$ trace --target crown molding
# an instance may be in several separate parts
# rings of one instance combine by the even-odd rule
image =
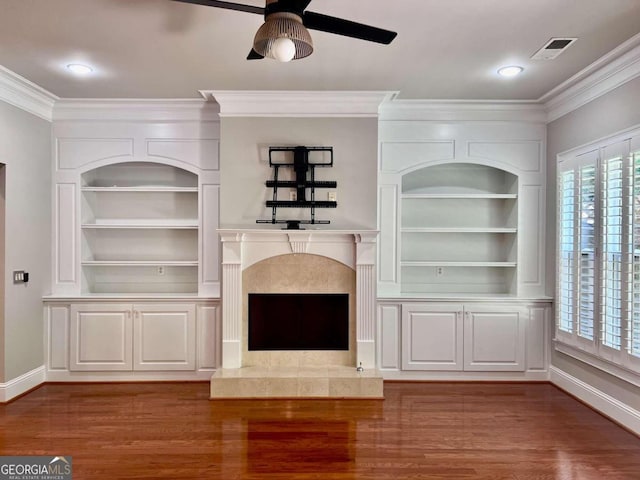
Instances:
[[[397,92],[381,91],[232,91],[200,90],[201,95],[208,100],[215,100],[220,106],[220,117],[377,117],[380,104],[394,96]]]
[[[514,121],[540,123],[546,123],[546,113],[543,106],[536,101],[473,100],[403,100],[393,99],[382,104],[380,110],[380,120],[393,121],[413,121],[422,120],[445,121]]]
[[[59,99],[59,97],[12,71],[0,65],[0,100],[5,102],[48,121],[52,121],[53,110],[55,102]]]
[[[53,113],[53,120],[58,121],[70,120],[97,121],[218,121],[218,105],[212,102],[207,102],[201,99],[61,99],[56,103]]]
[[[620,86],[640,76],[640,34],[637,34],[572,77],[541,97],[538,101],[544,104],[547,114],[547,122],[551,122],[610,92]]]

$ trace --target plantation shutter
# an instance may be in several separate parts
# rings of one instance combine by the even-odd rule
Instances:
[[[559,225],[558,252],[558,278],[557,327],[556,336],[569,341],[573,344],[580,344],[583,349],[595,351],[594,339],[597,296],[597,265],[598,219],[596,213],[598,174],[598,150],[562,161],[559,166],[558,197],[559,201],[558,216]]]
[[[622,194],[623,188],[622,181],[623,162],[620,157],[610,158],[603,161],[602,214],[602,240],[603,238],[601,273],[602,290],[601,295],[602,321],[601,341],[603,345],[619,351],[620,347],[622,312],[622,237],[623,201]]]
[[[632,206],[630,214],[632,221],[631,235],[632,237],[632,250],[631,259],[632,263],[631,282],[631,311],[629,316],[628,333],[628,354],[632,357],[640,359],[640,144],[638,150],[631,155],[633,187],[632,185]]]
[[[626,379],[630,372],[640,373],[640,129],[635,134],[619,135],[607,143],[602,143],[559,156],[558,169],[558,236],[556,328],[556,341],[574,349],[562,347],[561,350],[608,372]],[[586,351],[592,356],[583,356]]]
[[[559,182],[559,238],[558,299],[558,329],[571,335],[574,330],[574,313],[575,309],[574,298],[575,280],[574,255],[576,239],[576,203],[575,188],[576,182],[574,170],[561,172]]]
[[[579,194],[580,208],[579,243],[580,249],[578,289],[579,295],[578,335],[590,341],[594,340],[596,285],[596,254],[597,230],[595,210],[596,175],[597,169],[595,165],[588,165],[580,168],[580,189]]]

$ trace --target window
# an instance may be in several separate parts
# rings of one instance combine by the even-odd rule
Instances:
[[[560,156],[558,167],[558,236],[556,334],[557,342],[578,349],[607,364],[640,373],[640,129],[622,137]]]

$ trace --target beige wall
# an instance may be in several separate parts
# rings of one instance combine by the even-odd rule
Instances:
[[[334,146],[334,168],[316,169],[318,180],[337,180],[337,195],[338,207],[334,209],[316,209],[316,218],[331,221],[331,225],[322,228],[355,228],[376,229],[377,151],[377,138],[378,126],[376,118],[221,118],[221,202],[220,223],[221,227],[256,227],[256,219],[271,219],[271,210],[265,207],[265,201],[271,199],[272,190],[265,187],[265,181],[272,178],[272,171],[268,163],[268,146]],[[279,209],[277,218],[309,218],[309,210]],[[317,200],[326,200],[327,190],[316,190]],[[283,192],[279,199],[288,201],[288,192]]]
[[[550,123],[547,132],[548,175],[547,248],[549,261],[547,265],[549,294],[554,295],[555,275],[556,195],[556,156],[560,153],[594,141],[640,124],[640,77]],[[573,376],[633,407],[640,410],[640,389],[570,357],[554,352],[552,359],[552,364]]]
[[[0,370],[0,382],[7,382],[44,364],[43,343],[42,295],[49,293],[51,247],[51,124],[46,121],[0,101],[0,163],[6,165],[5,217],[4,308],[3,337],[0,348],[4,364]],[[24,270],[30,273],[30,281],[26,284],[12,284],[12,270]]]

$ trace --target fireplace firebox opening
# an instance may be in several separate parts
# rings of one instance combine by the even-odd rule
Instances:
[[[321,293],[249,293],[248,304],[248,351],[320,350],[343,351],[349,350],[349,294]]]

